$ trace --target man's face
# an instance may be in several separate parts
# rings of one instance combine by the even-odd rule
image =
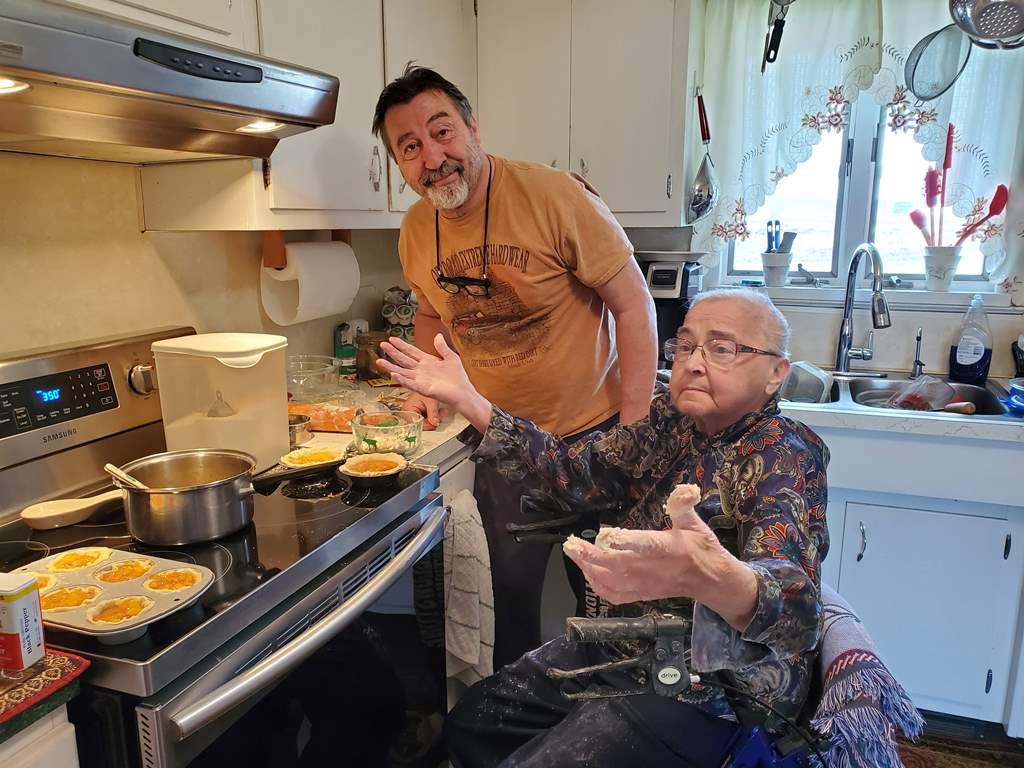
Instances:
[[[789,370],[789,362],[781,357],[739,352],[732,364],[725,368],[709,364],[699,348],[687,358],[679,353],[673,363],[670,386],[672,401],[681,412],[693,418],[698,428],[707,435],[716,434],[748,414],[760,409],[780,386]],[[724,339],[768,351],[775,351],[765,329],[767,319],[762,311],[753,311],[752,304],[741,299],[722,298],[703,301],[688,312],[678,335],[700,346],[712,339]]]
[[[421,197],[425,197],[439,210],[456,210],[465,204],[480,179],[485,157],[480,144],[478,126],[475,119],[468,125],[447,95],[437,91],[426,91],[413,98],[410,102],[390,107],[384,118],[385,133],[394,157],[405,180]]]

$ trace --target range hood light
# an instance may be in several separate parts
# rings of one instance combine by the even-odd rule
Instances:
[[[31,88],[30,84],[10,79],[1,77],[0,78],[0,96],[8,95],[25,91]]]
[[[264,120],[258,120],[237,129],[238,132],[255,133],[268,133],[284,127],[283,123]]]

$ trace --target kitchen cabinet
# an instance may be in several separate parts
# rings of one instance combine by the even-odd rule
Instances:
[[[876,643],[882,658],[919,708],[996,722],[1003,719],[1018,617],[1023,557],[1011,534],[1013,526],[1003,518],[850,502],[846,506],[838,590],[855,608]]]
[[[682,96],[692,91],[690,54],[698,49],[694,39],[696,6],[688,0],[642,0],[636,4],[608,0],[519,0],[479,0],[478,36],[479,112],[485,148],[497,154],[572,169],[593,184],[623,224],[635,226],[681,224],[683,187],[683,137],[691,101]],[[529,38],[531,54],[523,57],[522,47],[508,42]]]
[[[127,0],[61,0],[67,5],[75,6],[174,33],[197,38],[224,46],[254,52],[259,50],[259,38],[257,27],[256,0],[144,0],[140,3]]]
[[[460,89],[475,107],[476,103],[476,26],[473,0],[432,0],[428,4],[418,0],[384,0],[384,61],[385,83],[400,77],[410,62],[436,70]],[[386,153],[388,168],[389,211],[404,212],[419,199],[419,195],[407,185],[394,161]]]
[[[374,106],[383,86],[383,22],[380,0],[305,0],[298,5],[290,0],[260,0],[260,25],[263,55],[334,74],[342,83],[335,123],[279,142],[270,162],[269,205],[272,209],[311,210],[385,210],[388,201],[384,175],[385,147],[369,130]]]
[[[0,745],[0,764],[7,768],[78,768],[79,764],[75,732],[74,726],[67,719],[67,705],[61,705],[20,731],[15,733]]]
[[[471,100],[475,97],[475,23],[472,0],[433,0],[428,4],[413,0],[305,0],[300,5],[286,0],[259,0],[262,55],[335,74],[341,83],[336,123],[281,141],[267,163],[249,160],[225,160],[144,166],[140,172],[145,228],[149,230],[230,230],[398,228],[404,211],[417,198],[388,157],[383,140],[371,135],[371,124],[376,101],[387,80],[400,75],[409,60],[436,68],[463,88]]]

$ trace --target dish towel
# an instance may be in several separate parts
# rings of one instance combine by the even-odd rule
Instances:
[[[828,768],[903,768],[893,733],[897,727],[910,739],[917,739],[923,728],[923,720],[905,691],[881,661],[864,625],[847,602],[828,585],[822,583],[823,619],[823,634],[821,650],[822,693],[812,724],[815,730],[829,739],[829,748],[824,754]]]
[[[445,610],[446,614],[445,629],[447,677],[455,678],[469,686],[493,673],[494,619],[493,591],[487,543],[476,501],[470,491],[462,490],[450,501],[451,512],[445,528],[444,553]]]

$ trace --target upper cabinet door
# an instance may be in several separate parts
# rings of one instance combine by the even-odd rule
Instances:
[[[478,110],[484,150],[513,159],[541,162],[563,169],[569,165],[569,125],[572,0],[478,0],[477,45],[479,88]],[[626,16],[633,3],[624,3]]]
[[[255,0],[144,0],[140,2],[130,2],[126,0],[65,0],[68,4],[82,7],[112,16],[126,19],[171,32],[194,37],[226,46],[254,52],[258,50],[257,18]]]
[[[656,212],[668,210],[669,138],[673,48],[674,0],[572,0],[572,60],[571,139],[572,169],[593,183],[613,212]]]
[[[272,209],[315,210],[385,210],[387,205],[386,158],[385,147],[371,133],[372,112],[383,85],[383,40],[381,0],[302,0],[260,0],[260,26],[263,55],[333,74],[340,79],[340,95],[334,124],[282,140],[272,154],[270,196]]]
[[[433,69],[452,82],[476,105],[476,26],[472,0],[384,0],[385,80],[389,82],[402,75],[408,63],[412,62]],[[388,157],[390,211],[405,211],[420,198],[418,194],[407,185],[396,164]]]

